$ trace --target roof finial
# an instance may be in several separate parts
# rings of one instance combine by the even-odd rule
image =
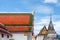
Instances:
[[[32,14],[35,14],[36,9],[33,9]]]
[[[52,22],[52,13],[50,13],[50,22]]]

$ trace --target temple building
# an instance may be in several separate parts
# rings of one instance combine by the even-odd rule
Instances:
[[[47,36],[47,40],[56,40],[56,34],[53,24],[51,19],[48,27]]]
[[[10,37],[12,37],[12,34],[8,31],[6,26],[0,23],[0,40],[9,40]]]
[[[36,37],[36,40],[44,40],[45,36],[46,38],[47,32],[46,26],[44,26]]]
[[[45,25],[44,27],[43,27],[37,36],[36,40],[56,40],[56,36],[57,34],[54,28],[52,21],[52,17],[50,17],[50,21],[48,26],[48,30]]]
[[[13,36],[9,39],[18,40],[32,40],[32,36],[33,24],[33,16],[32,12],[30,13],[31,12],[27,13],[29,12],[24,12],[20,13],[20,12],[15,13],[17,12],[13,12],[9,13],[11,12],[7,13],[8,12],[4,13],[0,13],[0,23],[4,24],[5,25],[12,35]]]

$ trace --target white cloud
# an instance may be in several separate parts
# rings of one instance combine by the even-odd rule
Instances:
[[[35,35],[39,33],[43,26],[39,25],[35,25],[34,27],[34,31]]]
[[[54,27],[55,29],[58,34],[60,34],[60,21],[57,21],[53,23],[55,24]]]
[[[56,5],[56,6],[60,7],[60,1],[58,0],[44,0],[43,4],[44,3],[48,3],[51,4],[51,3]]]
[[[44,0],[44,3],[57,3],[59,1],[57,0]]]
[[[54,13],[54,12],[53,8],[48,6],[42,5],[36,7],[36,12],[43,14],[47,14]]]
[[[40,21],[35,23],[34,28],[35,28],[35,31],[34,32],[35,32],[35,34],[38,34],[45,24],[47,28],[48,27],[49,21],[50,20],[50,16],[46,16],[41,18],[40,20],[36,20],[39,21]],[[54,27],[57,33],[60,34],[60,31],[59,31],[60,30],[60,19],[59,19],[60,17],[59,17],[60,15],[53,15],[53,25],[54,25]],[[57,20],[57,21],[54,21],[54,20]],[[58,19],[58,20],[57,19]],[[37,32],[37,33],[36,32]]]
[[[44,17],[39,20],[37,21],[39,22],[35,22],[34,25],[34,29],[35,31],[34,30],[35,34],[37,34],[38,34],[43,27],[44,25],[48,23],[49,19],[48,18],[50,17]],[[36,32],[37,32],[37,33],[36,33]]]

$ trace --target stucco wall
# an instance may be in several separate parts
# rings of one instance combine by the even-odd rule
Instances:
[[[12,33],[13,36],[11,37],[15,40],[27,40],[27,36],[24,36],[24,33]]]
[[[34,36],[33,38],[32,36],[32,40],[35,40]]]
[[[44,36],[37,36],[37,40],[43,40]]]
[[[0,40],[9,40],[9,38],[7,38],[7,34],[4,34],[4,35],[3,39],[0,33]]]

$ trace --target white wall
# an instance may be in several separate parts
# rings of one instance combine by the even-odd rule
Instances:
[[[32,40],[35,40],[33,37]]]
[[[1,36],[2,40],[7,40],[7,36],[5,34],[3,38]]]
[[[35,37],[32,37],[32,40],[35,40]]]
[[[24,36],[24,33],[12,33],[13,37],[12,38],[16,40],[27,40],[27,36]]]
[[[37,40],[43,40],[44,36],[37,36]]]
[[[4,35],[3,39],[0,33],[0,40],[9,40],[9,38],[7,38],[7,34],[4,34]]]
[[[48,34],[47,36],[49,37],[56,38],[56,34]]]
[[[2,40],[1,35],[0,33],[0,40]]]

